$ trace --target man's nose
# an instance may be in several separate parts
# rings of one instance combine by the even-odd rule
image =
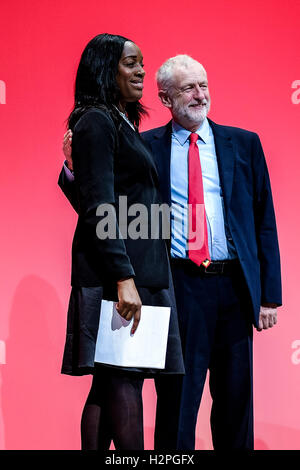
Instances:
[[[200,86],[196,86],[194,89],[194,98],[203,100],[204,98],[205,100],[205,95],[204,91]]]

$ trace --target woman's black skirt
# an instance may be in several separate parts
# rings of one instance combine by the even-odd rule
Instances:
[[[69,304],[67,323],[67,332],[61,373],[72,375],[78,375],[93,374],[95,365],[94,361],[97,336],[99,323],[101,302],[103,298],[107,298],[103,293],[103,287],[73,287],[71,292]],[[171,307],[171,311],[167,347],[165,369],[135,368],[131,367],[129,368],[104,365],[111,368],[141,373],[148,377],[153,377],[159,374],[184,374],[184,367],[178,323],[174,291],[171,275],[170,272],[169,277],[170,280],[168,289],[152,289],[141,287],[137,287],[142,303],[146,305]]]

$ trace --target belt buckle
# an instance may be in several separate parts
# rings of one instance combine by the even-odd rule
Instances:
[[[210,262],[206,267],[206,265],[205,263],[209,262],[207,261],[209,260],[205,260],[202,264],[202,266],[204,269],[204,273],[207,274],[213,274],[213,272],[207,271],[207,267],[208,269],[211,264]]]
[[[226,263],[222,262],[220,263],[215,264],[215,266],[220,266],[221,268],[220,270],[216,269],[216,270],[209,271],[209,268],[213,266],[213,264],[208,265],[210,266],[204,267],[204,272],[207,274],[224,274],[225,264]]]
[[[211,268],[212,266],[210,263],[206,268],[203,264],[204,269],[204,273],[210,275],[214,275],[216,272],[213,270],[209,270],[210,266]]]

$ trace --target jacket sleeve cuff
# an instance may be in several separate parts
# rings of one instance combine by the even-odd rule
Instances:
[[[64,169],[65,175],[68,181],[70,182],[74,181],[75,177],[74,179],[74,174],[67,166],[66,160],[63,165]]]

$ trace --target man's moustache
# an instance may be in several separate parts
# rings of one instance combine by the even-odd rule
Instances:
[[[206,102],[201,102],[199,103],[195,103],[190,105],[190,107],[196,106],[199,105],[207,106],[208,103]]]

